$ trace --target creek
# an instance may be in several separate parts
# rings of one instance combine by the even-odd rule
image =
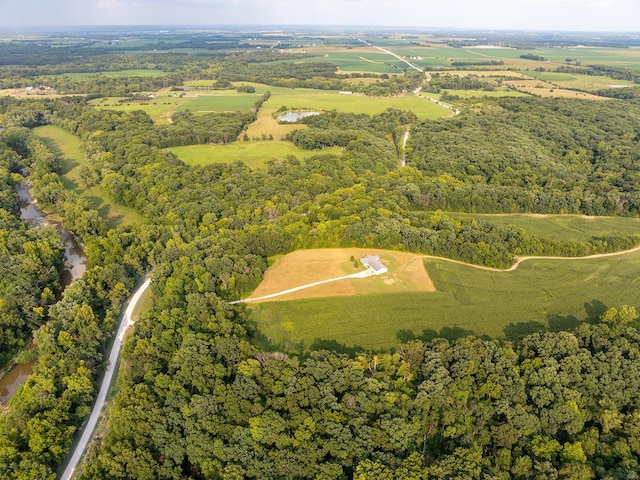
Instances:
[[[86,256],[72,234],[62,228],[61,222],[48,217],[35,203],[26,184],[21,184],[16,187],[22,220],[36,227],[41,227],[52,225],[59,231],[64,245],[64,269],[61,276],[61,289],[63,290],[74,280],[80,278],[86,269]],[[15,395],[19,387],[32,372],[35,361],[24,364],[14,364],[0,379],[0,403],[5,404]]]

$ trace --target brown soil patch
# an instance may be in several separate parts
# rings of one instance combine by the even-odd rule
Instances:
[[[255,298],[312,283],[355,273],[365,269],[358,261],[358,266],[354,268],[354,262],[349,260],[352,255],[356,260],[367,254],[378,254],[389,270],[386,274],[364,278],[347,279],[308,288],[264,301],[278,301],[307,298],[338,296],[351,296],[378,293],[411,292],[434,292],[435,288],[425,269],[422,255],[384,250],[355,248],[345,249],[317,249],[296,251],[278,259],[267,271],[262,282],[250,296]]]

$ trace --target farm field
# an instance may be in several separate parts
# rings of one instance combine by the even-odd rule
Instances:
[[[264,301],[275,301],[305,298],[362,295],[376,293],[403,292],[425,292],[434,291],[434,287],[425,270],[421,255],[394,251],[358,248],[347,248],[343,249],[321,249],[299,250],[277,258],[267,271],[263,280],[250,297],[264,296],[311,283],[364,271],[365,267],[358,261],[363,255],[380,255],[381,261],[390,269],[386,275],[342,280],[337,282],[319,285]]]
[[[524,229],[529,235],[546,238],[555,241],[591,241],[601,237],[614,235],[619,236],[640,236],[640,219],[624,217],[591,217],[576,215],[549,215],[527,214],[474,214],[446,212],[445,215],[451,218],[473,218],[479,221],[485,220],[495,224],[513,225]]]
[[[395,108],[401,110],[412,110],[419,118],[432,119],[443,118],[451,115],[450,111],[418,96],[411,94],[395,97],[370,97],[358,94],[348,95],[341,95],[337,93],[325,93],[323,94],[292,94],[281,97],[274,95],[265,105],[273,106],[282,104],[291,109],[314,110],[320,111],[325,110],[335,110],[339,112],[366,113],[371,115],[384,112],[388,108]]]
[[[227,163],[242,162],[252,169],[264,167],[266,161],[277,159],[283,159],[289,155],[293,155],[299,158],[307,158],[315,155],[332,154],[340,155],[344,149],[337,147],[328,148],[320,151],[316,150],[302,150],[288,142],[278,141],[239,141],[233,143],[221,145],[197,145],[174,147],[168,149],[181,160],[190,165],[205,165],[215,163]]]
[[[246,133],[249,138],[253,140],[261,139],[262,137],[271,135],[276,139],[281,139],[293,131],[308,128],[306,124],[288,123],[281,123],[273,116],[276,111],[275,104],[267,101],[259,111],[256,120],[247,127]]]
[[[526,72],[526,75],[550,83],[555,84],[561,87],[578,89],[590,91],[594,91],[611,87],[611,85],[622,86],[634,86],[631,81],[615,79],[607,76],[599,76],[551,72],[534,72]]]
[[[275,347],[295,351],[302,351],[312,346],[337,345],[358,349],[390,349],[413,338],[429,339],[438,336],[453,338],[467,334],[514,339],[535,331],[568,329],[595,318],[609,307],[629,303],[629,298],[635,298],[640,281],[640,252],[601,259],[548,260],[536,259],[522,263],[517,270],[510,272],[493,272],[437,259],[425,259],[426,270],[437,292],[379,293],[349,297],[316,298],[292,301],[276,301],[249,306],[251,316],[265,340]]]
[[[167,124],[172,114],[177,111],[189,110],[195,113],[234,111],[247,111],[251,109],[259,98],[260,94],[239,94],[234,91],[225,91],[203,94],[191,94],[180,96],[173,93],[158,93],[155,97],[142,101],[128,101],[123,97],[109,97],[92,100],[90,104],[101,109],[111,109],[128,112],[138,110],[143,110],[158,124]]]
[[[90,165],[84,158],[81,148],[81,140],[76,136],[69,133],[60,127],[51,125],[34,128],[34,133],[54,152],[61,158],[61,179],[65,188],[76,192],[88,201],[90,206],[98,211],[111,227],[121,224],[131,224],[139,222],[143,219],[138,212],[133,209],[116,204],[103,196],[99,186],[87,188],[80,176],[81,168]]]
[[[598,100],[600,101],[609,100],[605,97],[598,96],[588,93],[560,88],[553,83],[535,79],[531,80],[521,79],[523,80],[513,80],[505,81],[504,85],[522,92],[542,97],[567,98],[571,98],[591,100]]]
[[[391,55],[386,54],[376,49],[363,45],[360,47],[351,48],[347,50],[343,47],[326,47],[310,48],[308,52],[319,54],[316,56],[307,58],[300,60],[294,62],[313,63],[331,63],[335,65],[343,72],[360,72],[383,73],[391,74],[394,73],[402,73],[407,64]]]
[[[464,99],[469,98],[494,97],[517,97],[530,96],[526,93],[506,87],[497,87],[494,91],[474,90],[465,90],[443,89],[442,91],[448,93],[446,94],[457,96]],[[438,94],[426,92],[422,94],[439,100],[442,96],[442,93]]]

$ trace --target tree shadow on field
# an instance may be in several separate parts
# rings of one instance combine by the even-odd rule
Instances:
[[[426,329],[419,335],[410,330],[401,330],[396,333],[396,338],[402,343],[406,343],[412,340],[420,340],[426,343],[428,343],[437,338],[443,338],[449,341],[453,341],[470,336],[477,336],[476,332],[458,327],[444,327],[438,332],[432,329]]]
[[[547,317],[549,325],[549,330],[553,332],[566,331],[574,329],[578,327],[582,323],[579,319],[572,315],[565,316],[555,315],[548,315]]]
[[[546,326],[543,323],[535,321],[512,323],[506,326],[503,331],[506,339],[510,341],[518,341],[530,334],[548,330]]]
[[[607,311],[609,307],[599,300],[595,299],[590,302],[585,302],[584,307],[587,314],[587,321],[590,323],[598,323],[601,315]]]
[[[368,350],[363,347],[359,346],[348,346],[340,343],[335,340],[329,339],[322,339],[316,338],[312,344],[310,345],[309,350],[326,350],[331,351],[337,353],[342,353],[354,357],[359,353]]]

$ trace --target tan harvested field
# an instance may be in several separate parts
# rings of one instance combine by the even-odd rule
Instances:
[[[267,271],[262,282],[250,296],[255,298],[272,294],[285,290],[312,283],[355,273],[365,269],[360,263],[356,268],[350,259],[352,255],[356,260],[367,254],[378,254],[389,270],[386,274],[364,278],[347,279],[312,287],[263,301],[279,301],[338,296],[352,296],[382,293],[421,292],[434,292],[435,288],[424,267],[423,256],[416,254],[383,250],[358,248],[347,248],[343,249],[317,249],[296,251],[277,259]]]
[[[589,93],[563,89],[556,86],[548,82],[537,80],[515,80],[503,82],[504,85],[522,92],[546,98],[552,97],[557,98],[572,98],[592,100],[608,100],[607,98],[594,95]]]

